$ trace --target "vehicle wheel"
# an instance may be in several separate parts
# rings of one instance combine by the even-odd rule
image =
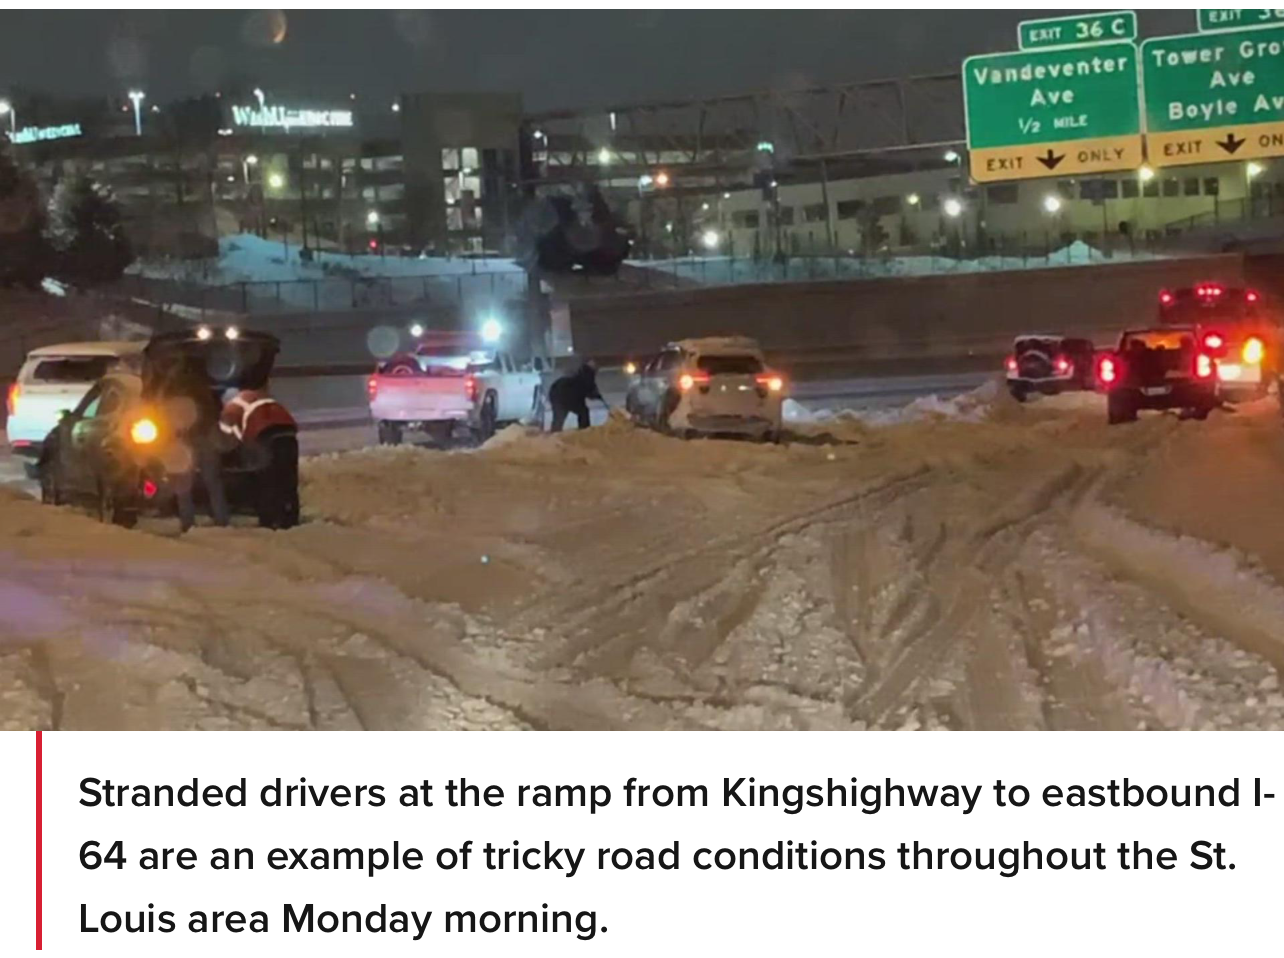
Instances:
[[[138,517],[138,509],[131,501],[121,499],[113,488],[100,480],[98,484],[98,491],[96,507],[96,512],[100,521],[126,528],[132,528],[136,525]]]
[[[1190,417],[1197,420],[1202,421],[1207,420],[1211,412],[1213,407],[1208,405],[1195,407],[1190,410]]]
[[[57,465],[53,462],[46,461],[39,464],[39,477],[42,503],[50,505],[63,505],[65,501],[62,489],[61,479]]]
[[[1108,424],[1112,425],[1133,422],[1137,421],[1137,409],[1129,396],[1116,392],[1108,393],[1107,404],[1107,412]]]
[[[1020,403],[1026,402],[1028,398],[1028,389],[1023,385],[1014,384],[1009,386],[1009,391],[1013,399]]]
[[[399,423],[387,421],[380,421],[378,424],[378,440],[380,445],[400,445],[402,441],[402,429]]]
[[[483,399],[479,413],[480,429],[480,434],[483,441],[487,440],[495,434],[497,426],[497,394],[493,391],[488,391]]]
[[[661,404],[657,407],[656,412],[654,426],[659,432],[671,435],[673,431],[670,424],[670,417],[680,403],[680,397],[676,392],[671,390],[665,396]]]

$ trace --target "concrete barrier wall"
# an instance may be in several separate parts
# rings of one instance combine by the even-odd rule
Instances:
[[[897,279],[738,286],[639,294],[629,297],[576,297],[569,304],[576,353],[588,356],[642,355],[654,351],[665,342],[690,336],[736,333],[756,337],[769,353],[785,354],[794,362],[806,362],[809,355],[821,360],[841,353],[852,369],[904,360],[939,361],[1002,354],[1018,333],[1041,332],[1087,335],[1105,344],[1125,326],[1154,322],[1158,290],[1210,280],[1242,284],[1245,264],[1239,255]]]

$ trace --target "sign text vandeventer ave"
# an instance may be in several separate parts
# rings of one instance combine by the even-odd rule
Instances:
[[[964,61],[964,91],[972,178],[980,182],[1078,174],[1092,174],[1134,168],[1142,163],[1136,46],[1125,42],[1061,49],[976,56]]]

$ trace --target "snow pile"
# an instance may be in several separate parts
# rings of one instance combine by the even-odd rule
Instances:
[[[1222,550],[1200,540],[1185,536],[1173,536],[1145,526],[1108,507],[1096,504],[1080,508],[1075,526],[1076,533],[1086,545],[1127,568],[1138,579],[1169,597],[1177,605],[1193,611],[1237,643],[1256,648],[1273,648],[1284,634],[1284,589],[1272,579],[1248,567],[1245,555],[1234,550]]]
[[[1007,395],[998,379],[986,382],[978,388],[947,397],[934,394],[917,398],[905,405],[889,409],[853,410],[809,409],[793,399],[786,399],[782,409],[784,420],[792,425],[807,425],[852,422],[881,427],[921,421],[946,420],[969,423],[986,421]]]

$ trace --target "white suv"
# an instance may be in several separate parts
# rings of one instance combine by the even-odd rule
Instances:
[[[19,455],[38,460],[45,439],[58,423],[63,412],[74,409],[93,385],[106,374],[119,371],[138,372],[145,342],[84,342],[41,347],[30,352],[15,381],[8,389],[6,433],[10,448]]]
[[[786,394],[784,377],[768,369],[762,350],[755,340],[745,337],[710,337],[672,342],[634,374],[626,397],[626,409],[636,421],[685,437],[700,435],[745,435],[778,442],[782,424],[782,404]]]

